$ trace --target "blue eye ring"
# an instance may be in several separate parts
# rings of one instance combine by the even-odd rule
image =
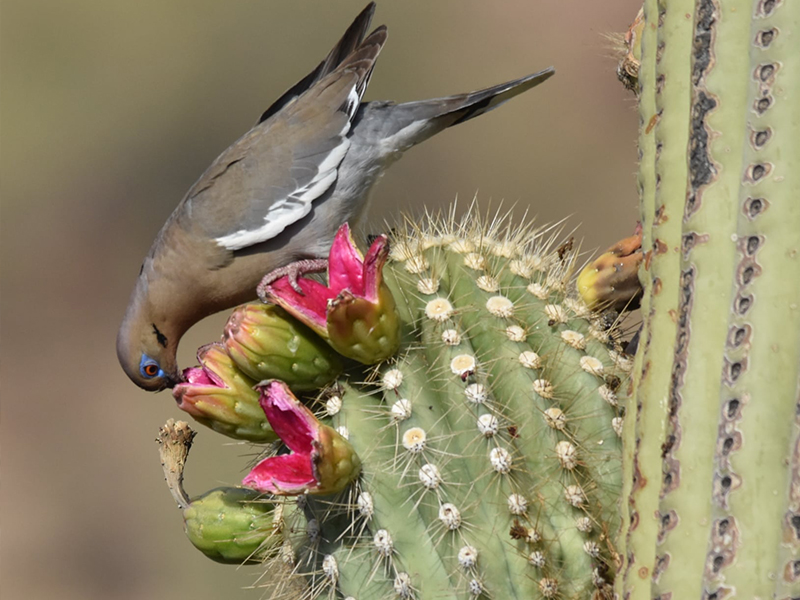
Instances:
[[[158,377],[164,377],[165,373],[160,367],[157,361],[156,361],[145,354],[143,354],[140,361],[140,374],[146,379],[152,379]]]

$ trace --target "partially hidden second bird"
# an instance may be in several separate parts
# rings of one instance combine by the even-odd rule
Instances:
[[[209,315],[255,299],[260,281],[288,274],[294,281],[299,273],[320,270],[337,229],[344,222],[356,223],[365,211],[370,190],[384,170],[410,148],[445,129],[485,113],[554,75],[553,68],[479,91],[442,98],[397,104],[389,101],[361,102],[387,34],[385,25],[367,33],[376,5],[371,2],[359,15],[324,60],[314,70],[272,104],[250,130],[224,151],[194,184],[161,229],[144,260],[117,337],[117,356],[129,379],[145,390],[156,391],[173,386],[182,379],[175,357],[181,336],[194,324]]]

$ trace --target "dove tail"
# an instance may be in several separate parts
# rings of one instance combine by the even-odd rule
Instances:
[[[421,120],[442,121],[445,127],[456,125],[493,110],[512,98],[542,83],[555,73],[552,67],[537,73],[478,91],[441,98],[405,103],[397,106],[395,110],[399,112],[407,113],[408,118],[416,121]]]
[[[444,100],[460,106],[450,109],[447,114],[457,116],[457,119],[447,126],[451,126],[459,124],[486,113],[500,106],[512,98],[542,83],[555,73],[554,68],[549,68],[540,72],[515,80],[478,91],[459,95]]]
[[[478,91],[441,98],[397,104],[382,102],[372,102],[362,106],[368,107],[369,111],[380,114],[371,119],[373,130],[369,131],[365,128],[363,135],[382,141],[383,150],[392,153],[400,153],[447,128],[464,122],[493,110],[512,98],[542,83],[555,73],[552,67],[534,74]]]

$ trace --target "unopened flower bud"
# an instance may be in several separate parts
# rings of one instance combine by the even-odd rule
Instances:
[[[214,489],[194,499],[183,512],[185,532],[192,544],[212,560],[223,563],[238,564],[259,563],[270,550],[278,546],[281,541],[281,534],[273,525],[274,504],[263,499],[263,495],[253,490],[242,488],[223,487]]]
[[[280,379],[295,391],[307,391],[320,389],[335,379],[342,369],[341,359],[325,342],[310,329],[290,316],[282,309],[273,305],[249,304],[238,307],[231,315],[225,327],[223,344],[231,358],[243,372],[256,381],[268,379]]]
[[[190,414],[199,422],[218,432],[233,438],[257,442],[270,442],[277,439],[259,405],[259,394],[253,388],[255,382],[240,371],[221,344],[215,343],[202,347],[198,352],[198,359],[202,366],[186,369],[183,374],[184,382],[175,386],[173,394],[180,408]]]

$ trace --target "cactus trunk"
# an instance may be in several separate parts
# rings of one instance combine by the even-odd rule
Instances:
[[[645,290],[642,302],[644,325],[633,377],[634,392],[625,428],[623,528],[619,546],[624,563],[616,584],[621,598],[788,598],[800,595],[800,500],[798,484],[800,422],[797,417],[800,340],[800,4],[783,0],[686,1],[646,0],[640,76],[640,184],[646,256],[640,274]]]

